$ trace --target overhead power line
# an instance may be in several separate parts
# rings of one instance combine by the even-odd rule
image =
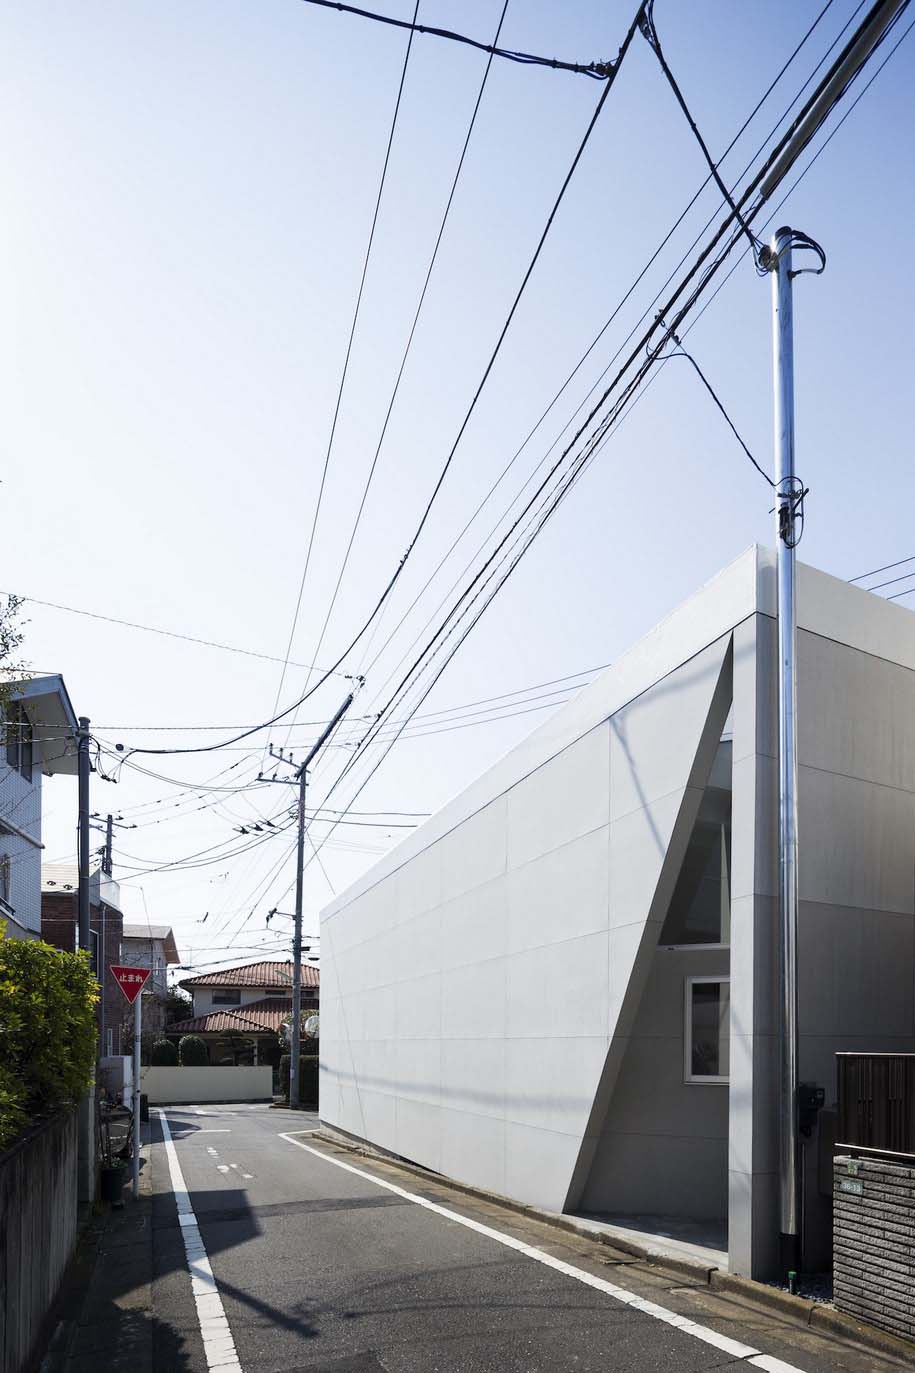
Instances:
[[[665,354],[665,360],[681,357],[689,362],[731,430],[735,438],[752,465],[772,488],[776,483],[755,458],[738,431],[726,408],[693,355],[685,349],[680,339],[676,334],[671,334],[672,339],[676,346],[676,351]]]
[[[513,49],[500,48],[493,44],[487,44],[451,30],[416,23],[415,14],[413,23],[333,0],[302,0],[302,2],[358,16],[381,24],[411,30],[411,40],[414,33],[426,34],[456,42],[513,62],[579,74],[599,80],[607,80],[613,75],[615,66],[614,62],[600,61],[577,63],[540,56]]]
[[[448,625],[542,493],[571,450],[656,331],[655,324],[603,394],[586,421],[499,545],[452,607],[439,629],[395,690],[360,745],[360,755],[377,734],[385,716],[424,667],[442,648],[504,565],[509,564],[410,710],[397,734],[384,749],[350,799],[351,805],[364,789],[415,712],[546,523],[555,512],[589,460],[604,443],[632,397],[663,354],[665,344],[693,308],[744,232],[739,227],[705,270],[656,347],[652,349],[584,445],[518,537],[519,551],[508,551],[466,605],[449,630]],[[661,318],[665,318],[735,220],[736,214],[755,196],[744,216],[750,224],[846,90],[873,55],[905,7],[885,0],[875,4],[800,112],[737,200],[733,209],[675,291]],[[357,761],[358,754],[351,758],[324,797],[327,801]],[[811,112],[818,113],[818,124],[811,128]]]
[[[20,596],[21,602],[41,606],[145,632],[223,651],[242,655],[270,662],[283,663],[284,659],[278,656],[259,652],[235,645],[231,645],[158,627],[151,626],[87,610],[28,596]],[[298,663],[291,663],[290,666],[323,671],[314,664]],[[329,675],[347,676],[329,669]],[[11,595],[16,593],[0,592],[0,595]]]
[[[372,460],[365,482],[342,562],[319,636],[317,654],[320,652],[337,599],[375,474],[390,421],[440,248],[492,65],[492,51],[486,64],[431,255]],[[504,0],[494,39],[497,44],[507,11],[509,0]],[[287,732],[286,745],[297,719],[294,715]]]
[[[894,569],[905,564],[915,562],[915,554],[887,565],[882,566],[869,572],[850,579],[849,579],[852,584],[866,579],[871,576],[877,575],[883,572]]]
[[[764,247],[752,232],[742,215],[721,175],[695,120],[690,111],[677,81],[665,58],[653,18],[654,0],[648,0],[640,24],[640,30],[654,53],[705,159],[711,176],[747,238],[753,251],[758,270],[767,271],[760,258]]]
[[[398,120],[414,35],[412,26],[403,61],[368,238],[363,259],[360,279],[335,402],[317,497],[308,539],[304,564],[283,667],[273,707],[275,714],[280,699],[300,613],[325,489],[361,306]],[[416,0],[414,12],[414,25],[419,9],[420,0]]]
[[[630,24],[609,78],[606,83],[568,171],[564,178],[534,252],[456,438],[441,470],[417,526],[403,555],[367,619],[330,669],[325,671],[316,683],[304,691],[301,697],[260,725],[219,743],[181,748],[132,748],[131,753],[168,755],[173,754],[211,752],[238,742],[290,715],[307,699],[316,692],[332,672],[338,668],[362,637],[386,602],[401,575],[425,527],[461,440],[493,368],[527,285],[533,272],[565,194],[583,155],[613,84],[631,44],[647,0],[643,0]]]
[[[423,595],[474,523],[554,408],[712,179],[709,173],[622,297],[513,455],[497,477],[371,660],[365,671],[370,672]],[[715,222],[713,213],[624,339],[576,409],[497,522],[493,533],[549,458],[550,454],[595,393],[642,323],[647,319],[674,277],[700,243],[702,235]],[[832,5],[833,0],[827,1],[719,158],[719,165],[731,151],[809,39]],[[440,601],[401,660],[405,660],[479,555],[491,534],[471,558]],[[788,107],[792,108],[866,2],[862,1]],[[785,118],[782,114],[740,174],[745,176]],[[386,680],[385,685],[394,675],[396,667]],[[361,673],[366,653],[358,668]]]

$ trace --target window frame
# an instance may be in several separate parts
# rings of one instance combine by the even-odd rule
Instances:
[[[684,981],[684,1050],[683,1065],[685,1085],[730,1086],[730,1075],[721,1075],[695,1074],[692,1070],[692,989],[695,984],[727,984],[728,988],[729,1011],[730,1013],[730,986],[731,978],[729,973],[719,974],[703,974],[687,975]],[[728,1027],[728,1042],[730,1048],[730,1017]],[[689,946],[707,948],[711,946]]]
[[[14,701],[7,704],[4,714],[4,737],[7,766],[13,771],[18,772],[27,783],[32,783],[34,767],[34,730],[30,719],[21,702]]]
[[[241,987],[224,987],[222,988],[213,988],[211,996],[211,1004],[213,1007],[220,1006],[241,1006]],[[224,999],[228,993],[229,999]]]

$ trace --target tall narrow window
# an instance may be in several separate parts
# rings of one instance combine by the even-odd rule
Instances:
[[[723,740],[719,746],[709,783],[705,790],[659,941],[662,946],[707,945],[728,945],[730,940],[731,796],[731,741]]]
[[[0,899],[6,906],[11,908],[11,859],[7,854],[0,857]]]
[[[685,1059],[685,1081],[689,1083],[721,1084],[729,1081],[729,979],[718,977],[688,977],[685,986],[685,1032],[684,1037]]]
[[[32,781],[33,753],[33,733],[32,726],[21,704],[17,702],[10,702],[6,708],[5,735],[7,765],[20,773],[26,781]]]

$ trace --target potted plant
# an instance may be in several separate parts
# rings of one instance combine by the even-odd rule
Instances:
[[[123,1188],[127,1172],[127,1161],[125,1155],[129,1150],[122,1147],[124,1141],[118,1131],[119,1126],[122,1132],[130,1126],[125,1126],[124,1117],[129,1122],[130,1116],[126,1108],[119,1108],[113,1104],[99,1102],[98,1136],[100,1148],[99,1199],[117,1208],[123,1207]],[[111,1139],[113,1123],[115,1127],[115,1138]]]

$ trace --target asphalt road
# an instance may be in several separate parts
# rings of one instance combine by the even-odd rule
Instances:
[[[154,1367],[191,1373],[273,1373],[318,1370],[334,1373],[606,1373],[662,1369],[680,1373],[723,1368],[763,1368],[772,1373],[885,1373],[903,1366],[756,1310],[622,1254],[397,1168],[311,1139],[315,1117],[259,1107],[168,1107],[164,1129],[154,1112],[152,1134]]]

